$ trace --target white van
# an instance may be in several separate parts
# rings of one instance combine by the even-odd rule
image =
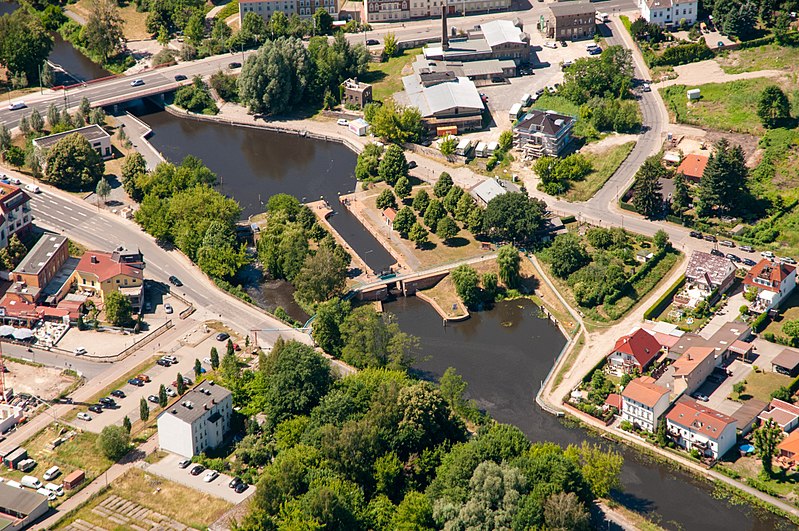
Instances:
[[[33,489],[37,489],[42,488],[42,484],[40,480],[34,476],[24,476],[21,480],[21,485]]]
[[[57,477],[60,473],[61,472],[59,467],[57,466],[53,466],[47,470],[43,475],[43,479],[46,481],[49,481]]]
[[[33,193],[37,194],[41,193],[41,189],[36,185],[32,183],[30,183],[25,186],[25,190]]]
[[[52,492],[58,496],[63,496],[64,494],[63,486],[58,484],[51,483],[47,483],[44,488]]]
[[[532,98],[531,94],[527,93],[526,93],[522,95],[520,102],[522,106],[523,107],[527,106],[531,103],[532,99]]]
[[[46,497],[50,501],[54,501],[56,498],[56,494],[53,492],[45,488],[39,488],[36,492]]]
[[[521,113],[522,109],[522,105],[520,103],[516,103],[510,108],[509,113],[509,118],[511,122],[515,122],[518,118]]]
[[[6,483],[7,486],[16,488],[20,489],[23,487],[22,486],[19,482],[12,480],[8,480]]]

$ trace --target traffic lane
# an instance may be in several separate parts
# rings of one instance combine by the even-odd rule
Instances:
[[[109,364],[105,363],[95,362],[88,359],[41,349],[36,347],[31,347],[29,352],[27,347],[21,346],[16,344],[3,342],[3,351],[6,356],[24,360],[45,365],[49,367],[67,370],[67,369],[76,371],[79,376],[91,379],[102,373],[109,368]]]
[[[255,486],[249,486],[243,493],[236,493],[234,489],[228,487],[233,477],[227,474],[220,473],[217,478],[210,482],[204,482],[206,470],[196,476],[191,476],[190,471],[196,464],[192,464],[182,470],[177,463],[186,458],[170,452],[166,457],[155,463],[147,465],[145,470],[169,480],[222,499],[237,504],[245,500],[255,492]]]

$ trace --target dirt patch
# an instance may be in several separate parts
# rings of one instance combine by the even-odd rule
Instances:
[[[726,138],[732,144],[738,144],[742,147],[748,164],[751,168],[752,158],[757,152],[759,139],[757,136],[747,134],[728,132],[713,130],[708,130],[706,138],[709,146],[713,143],[722,138]]]
[[[5,387],[14,389],[15,394],[24,393],[32,394],[46,400],[51,400],[57,397],[65,389],[75,382],[76,378],[66,375],[61,370],[47,367],[40,367],[19,363],[6,359],[5,363],[9,371],[4,376]]]
[[[612,134],[599,141],[587,144],[579,151],[584,154],[589,153],[600,153],[629,142],[634,142],[638,140],[638,135],[630,134]]]

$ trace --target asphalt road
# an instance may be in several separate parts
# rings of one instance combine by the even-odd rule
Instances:
[[[50,367],[76,370],[82,376],[88,379],[91,379],[100,374],[109,368],[111,364],[92,361],[86,358],[82,358],[67,354],[62,354],[50,351],[34,348],[29,352],[26,347],[11,343],[3,342],[2,347],[4,356],[43,364]]]

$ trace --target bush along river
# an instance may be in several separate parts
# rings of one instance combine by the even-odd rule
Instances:
[[[401,329],[419,337],[424,357],[414,365],[420,376],[436,381],[450,365],[469,383],[469,397],[498,421],[517,425],[534,441],[551,441],[562,445],[579,444],[585,440],[608,443],[585,430],[545,413],[533,402],[536,393],[566,341],[556,326],[541,315],[538,306],[526,299],[498,302],[491,310],[473,313],[469,320],[442,327],[440,316],[427,304],[414,296],[387,302],[385,309],[397,315]],[[167,159],[178,162],[188,155],[196,155],[221,178],[220,191],[240,201],[245,217],[262,212],[269,195],[288,192],[305,202],[325,197],[337,212],[330,222],[371,267],[376,270],[394,261],[383,247],[345,209],[339,208],[338,195],[353,191],[356,183],[353,172],[356,157],[345,145],[261,130],[181,119],[162,111],[138,112],[154,131],[151,142]],[[626,458],[621,477],[623,491],[615,497],[621,504],[650,518],[669,529],[714,529],[766,531],[790,527],[788,522],[763,511],[713,498],[711,484],[655,461],[624,445],[615,446]],[[290,285],[266,284],[258,289],[262,304],[290,306]]]

